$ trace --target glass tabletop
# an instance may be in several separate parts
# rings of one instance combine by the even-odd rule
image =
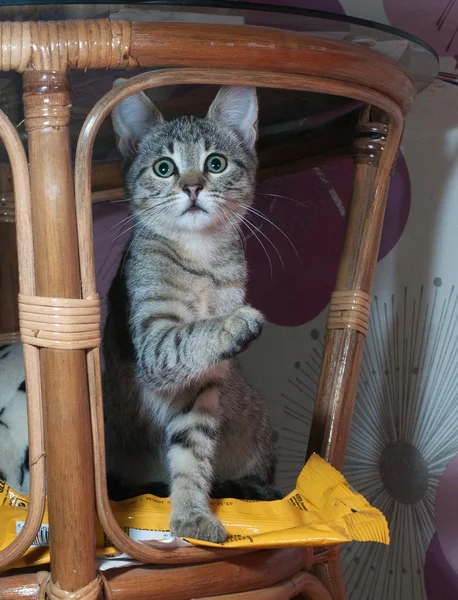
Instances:
[[[21,0],[1,0],[0,5],[0,20],[45,20],[111,18],[137,21],[205,23],[259,26],[293,31],[324,38],[349,42],[372,48],[398,61],[411,75],[419,92],[435,79],[438,69],[437,55],[428,45],[412,35],[387,26],[335,14],[282,6],[231,1],[172,0],[168,2],[153,0],[138,2],[79,2],[25,2]],[[300,148],[309,133],[317,139],[323,132],[336,139],[335,131],[341,126],[343,133],[361,105],[345,97],[265,88],[258,90],[260,110],[260,148],[277,147],[282,139],[287,148]],[[72,146],[74,151],[82,123],[93,106],[112,86],[117,76],[129,77],[143,71],[134,68],[127,71],[103,70],[73,71],[71,75],[72,91],[72,120],[70,125]],[[147,92],[167,118],[186,113],[204,115],[216,91],[215,86],[171,86]],[[21,75],[13,72],[0,72],[0,107],[18,128],[26,145],[27,140],[23,119]],[[103,124],[97,137],[93,157],[94,161],[119,161],[111,123],[108,118]],[[7,161],[5,154],[0,149],[0,161]]]
[[[304,9],[293,6],[240,2],[236,0],[217,1],[193,0],[154,0],[131,2],[86,2],[74,3],[67,0],[56,2],[43,0],[39,3],[20,0],[2,0],[0,11],[0,19],[5,20],[27,19],[34,20],[40,19],[44,20],[78,18],[104,18],[159,22],[170,21],[175,22],[233,24],[269,27],[297,32],[330,39],[341,40],[368,47],[392,58],[401,64],[411,74],[418,92],[428,86],[436,77],[438,69],[438,59],[435,51],[418,37],[387,25],[333,13]]]

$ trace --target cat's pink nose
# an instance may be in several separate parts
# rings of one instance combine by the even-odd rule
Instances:
[[[198,197],[198,193],[203,189],[202,186],[198,185],[186,185],[184,186],[183,187],[183,191],[184,191],[188,194],[189,198],[193,201],[197,201]]]

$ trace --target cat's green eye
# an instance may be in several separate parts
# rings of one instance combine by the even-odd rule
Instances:
[[[226,169],[227,165],[227,161],[225,157],[221,155],[213,154],[208,157],[206,163],[206,167],[209,172],[214,173],[221,173]]]
[[[156,175],[160,177],[165,178],[172,176],[176,170],[176,166],[174,162],[170,159],[162,158],[157,161],[153,166],[153,169]]]

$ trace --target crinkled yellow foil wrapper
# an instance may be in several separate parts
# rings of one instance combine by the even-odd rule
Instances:
[[[339,472],[317,455],[312,455],[298,477],[295,489],[281,500],[273,501],[246,501],[233,499],[211,500],[211,508],[223,523],[228,533],[228,539],[223,545],[196,540],[186,540],[194,544],[213,547],[268,548],[312,546],[324,546],[353,541],[389,544],[389,533],[386,520],[380,511],[369,504],[364,497],[354,491]],[[113,512],[120,526],[134,539],[146,541],[170,538],[169,522],[171,507],[169,500],[149,494],[118,502],[111,502]],[[6,484],[0,481],[0,550],[6,548],[18,534],[27,516],[28,497],[17,493]],[[48,563],[50,559],[48,546],[49,538],[48,515],[46,510],[40,531],[33,545],[20,560],[9,568],[17,568]],[[97,556],[102,557],[114,557],[121,554],[105,536],[99,523],[97,523]]]

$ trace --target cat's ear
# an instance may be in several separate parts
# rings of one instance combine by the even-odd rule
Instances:
[[[161,122],[163,118],[160,112],[149,99],[143,91],[139,93],[129,97],[117,105],[112,112],[112,120],[114,129],[117,135],[118,148],[123,157],[130,158],[135,154],[137,143],[146,133],[152,124]],[[119,78],[114,81],[113,87],[116,87],[127,80]]]
[[[257,136],[258,116],[258,106],[256,88],[252,87],[232,86],[222,86],[211,106],[207,115],[210,119],[219,121],[225,125],[235,129],[243,138],[246,144],[250,149],[254,148]]]

